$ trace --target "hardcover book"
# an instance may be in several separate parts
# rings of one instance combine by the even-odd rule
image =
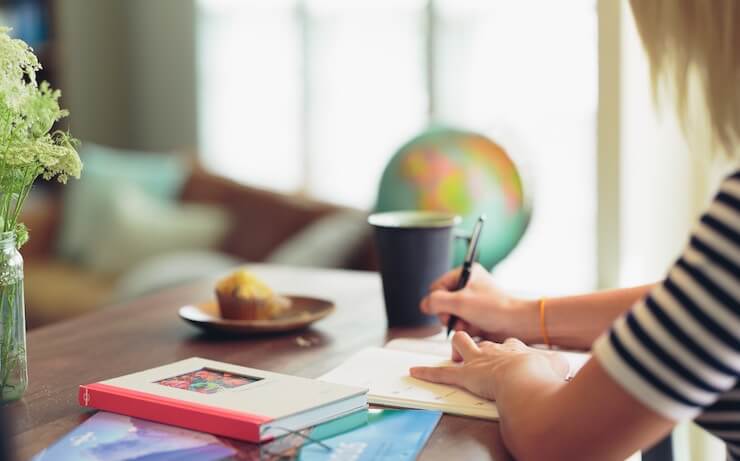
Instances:
[[[367,389],[354,386],[333,384],[311,379],[291,376],[199,358],[191,358],[170,364],[108,380],[80,386],[78,397],[79,405],[252,442],[263,442],[367,408]]]

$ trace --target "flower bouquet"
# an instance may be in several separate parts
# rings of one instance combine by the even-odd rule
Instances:
[[[23,290],[23,260],[18,250],[28,239],[27,229],[18,219],[26,199],[36,178],[40,176],[47,180],[55,178],[65,184],[69,176],[79,178],[83,166],[75,148],[76,142],[68,133],[52,130],[54,124],[69,113],[59,107],[60,91],[51,89],[47,82],[37,83],[35,74],[41,67],[31,48],[21,40],[10,38],[8,28],[0,28],[0,403],[20,399],[27,388],[27,372],[25,338],[25,320]]]

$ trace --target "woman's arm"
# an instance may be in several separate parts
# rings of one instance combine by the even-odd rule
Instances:
[[[430,381],[460,386],[482,396],[496,401],[500,416],[500,429],[506,446],[518,460],[560,459],[575,460],[609,459],[623,460],[639,449],[650,446],[670,431],[674,423],[649,409],[629,394],[607,374],[595,359],[591,359],[571,382],[564,382],[565,374],[557,363],[561,358],[558,354],[529,348],[517,340],[508,340],[502,344],[487,342],[476,345],[466,333],[456,333],[452,344],[464,360],[463,366],[435,368],[420,367],[411,369],[412,376]]]
[[[513,373],[509,376],[503,375],[497,386],[497,404],[501,419],[500,430],[505,443],[516,459],[523,461],[541,459],[546,452],[546,459],[589,460],[624,460],[639,449],[651,446],[669,432],[675,423],[659,415],[635,399],[610,377],[595,359],[591,359],[570,383],[557,382],[552,380],[536,380]]]
[[[647,294],[654,285],[645,285],[636,287],[609,290],[574,296],[551,298],[545,299],[545,323],[550,340],[552,344],[566,348],[581,349],[589,349],[597,337],[609,328],[616,318],[633,306],[636,302]],[[524,301],[529,305],[524,309],[537,312],[536,331],[534,338],[529,338],[527,343],[543,342],[539,324],[539,300]]]
[[[490,274],[481,265],[475,265],[468,284],[463,290],[454,291],[459,275],[459,268],[451,271],[439,278],[430,288],[430,294],[421,301],[421,311],[439,316],[444,325],[451,313],[461,318],[455,329],[467,331],[472,335],[498,341],[511,337],[519,338],[528,343],[543,343],[540,325],[539,300],[530,300],[512,297],[497,288]],[[546,326],[552,343],[562,347],[582,349],[588,349],[593,341],[618,317],[649,291],[652,285],[645,285],[640,287],[611,290],[575,296],[550,298],[546,300],[545,314]]]
[[[533,349],[512,338],[501,344],[486,342],[476,345],[465,332],[457,332],[452,345],[464,362],[459,366],[411,369],[412,376],[432,381],[456,385],[497,402],[501,418],[501,429],[507,447],[520,459],[621,459],[638,449],[647,447],[668,431],[676,421],[692,418],[699,414],[728,416],[724,395],[737,387],[740,358],[740,291],[738,283],[740,267],[740,176],[740,170],[724,182],[712,205],[702,217],[682,255],[668,273],[666,279],[618,319],[592,345],[592,358],[571,382],[564,383],[563,357],[558,353]],[[589,327],[578,314],[592,311],[583,307],[595,301],[597,294],[582,299],[555,301],[550,314],[551,334],[572,343],[574,337],[602,329],[604,325]],[[633,292],[607,292],[600,301],[609,305],[604,311],[613,315],[634,296],[641,296],[639,288]],[[734,419],[715,420],[716,434],[732,442]],[[576,326],[563,324],[569,321],[576,322]]]

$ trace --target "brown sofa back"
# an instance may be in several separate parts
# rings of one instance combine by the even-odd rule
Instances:
[[[223,251],[251,261],[260,261],[269,255],[277,246],[302,228],[319,218],[339,209],[331,205],[297,196],[276,193],[243,185],[228,179],[208,173],[201,167],[196,166],[185,185],[182,196],[183,201],[210,203],[214,203],[224,207],[230,212],[234,224],[223,244]]]
[[[221,247],[224,252],[249,261],[260,261],[265,259],[277,246],[315,220],[341,208],[333,205],[299,196],[276,193],[244,185],[208,172],[196,164],[182,191],[181,199],[185,201],[215,204],[226,208],[231,216],[233,224]],[[24,210],[22,219],[31,230],[32,238],[22,250],[23,257],[30,260],[53,258],[62,213],[62,189],[50,188],[32,195]],[[377,268],[369,238],[347,262],[346,268],[354,269],[373,270]]]

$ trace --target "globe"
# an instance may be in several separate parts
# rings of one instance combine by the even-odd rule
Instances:
[[[481,134],[449,128],[435,128],[425,132],[403,145],[386,166],[380,183],[375,211],[422,210],[455,213],[463,219],[459,229],[469,235],[476,220],[481,214],[485,214],[487,218],[479,244],[478,261],[490,270],[513,250],[524,234],[531,214],[531,209],[525,196],[521,177],[514,163],[500,146]],[[455,266],[462,263],[466,249],[464,244],[456,244],[454,255]]]

